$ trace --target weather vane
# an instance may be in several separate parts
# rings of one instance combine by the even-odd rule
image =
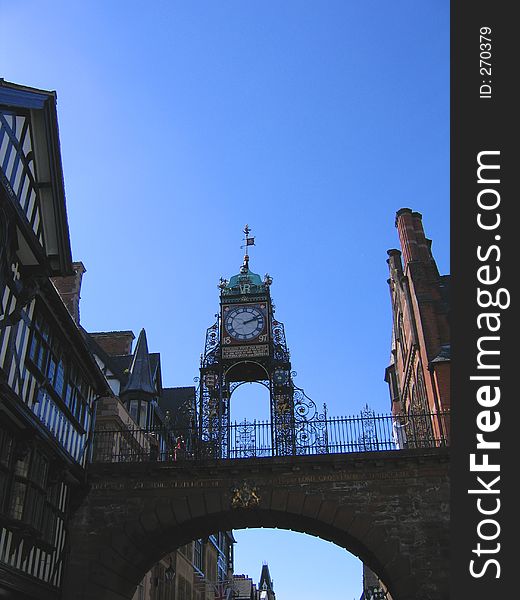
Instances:
[[[248,246],[255,245],[255,238],[253,237],[249,237],[249,234],[251,230],[247,224],[246,224],[243,231],[245,235],[244,242],[246,243],[240,248],[245,248],[246,252],[246,256],[248,253]]]
[[[244,267],[248,268],[249,255],[248,254],[248,247],[254,245],[255,245],[255,237],[248,237],[251,230],[247,224],[246,224],[243,231],[246,237],[242,240],[245,242],[241,247],[241,250],[245,248],[244,263]]]

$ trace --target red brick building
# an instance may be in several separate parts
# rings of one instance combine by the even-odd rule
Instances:
[[[431,241],[425,236],[421,214],[408,208],[402,208],[395,214],[401,250],[393,249],[388,251],[388,262],[390,274],[389,282],[393,321],[391,359],[384,375],[390,389],[392,414],[401,415],[396,424],[406,426],[406,438],[410,441],[410,434],[416,438],[433,433],[436,439],[447,435],[447,421],[436,417],[450,410],[450,370],[449,275],[440,275],[431,251]],[[409,416],[431,412],[433,418],[412,421]]]

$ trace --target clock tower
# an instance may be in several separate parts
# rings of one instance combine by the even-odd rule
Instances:
[[[289,352],[287,347],[283,324],[276,319],[270,292],[272,279],[267,273],[263,278],[249,269],[249,246],[254,245],[254,238],[249,236],[251,229],[246,225],[244,229],[245,255],[239,272],[228,280],[221,278],[219,285],[220,293],[220,307],[216,323],[207,330],[205,348],[201,361],[199,395],[199,431],[202,448],[208,455],[218,458],[251,455],[281,455],[296,454],[302,441],[310,439],[308,428],[309,417],[317,419],[318,415],[314,403],[298,388],[294,385]],[[253,422],[240,424],[242,435],[248,438],[248,444],[238,441],[236,435],[231,436],[232,426],[230,419],[230,402],[233,392],[241,385],[250,382],[258,383],[269,389],[270,405],[269,441],[262,440],[261,451],[253,438],[259,433]]]

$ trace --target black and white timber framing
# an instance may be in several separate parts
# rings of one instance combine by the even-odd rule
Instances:
[[[67,552],[67,524],[71,510],[84,492],[85,471],[95,399],[111,393],[106,381],[88,350],[82,332],[65,306],[50,277],[71,275],[73,271],[58,134],[55,93],[25,87],[0,80],[0,597],[5,598],[49,600],[60,597],[63,566]]]

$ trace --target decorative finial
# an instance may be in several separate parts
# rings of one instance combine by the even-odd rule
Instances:
[[[244,261],[241,270],[243,272],[249,271],[248,261],[249,263],[248,247],[255,244],[255,237],[248,237],[251,230],[247,224],[246,224],[243,231],[245,235],[244,239],[245,243],[241,248],[245,248]]]

